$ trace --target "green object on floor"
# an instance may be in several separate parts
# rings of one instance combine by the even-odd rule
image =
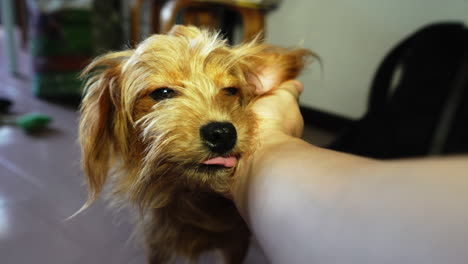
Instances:
[[[18,127],[20,127],[28,133],[31,133],[36,132],[42,129],[48,125],[52,120],[52,118],[46,115],[38,113],[30,113],[32,114],[27,114],[17,118],[14,122]]]

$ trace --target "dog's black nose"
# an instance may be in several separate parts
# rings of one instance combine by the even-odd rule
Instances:
[[[223,154],[231,150],[235,146],[237,139],[237,133],[235,128],[233,124],[229,122],[210,122],[200,128],[200,134],[204,144],[213,152],[219,154]]]

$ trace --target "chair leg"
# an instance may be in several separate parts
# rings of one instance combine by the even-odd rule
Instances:
[[[184,10],[183,23],[183,24],[188,25],[194,25],[200,27],[215,28],[219,28],[219,20],[218,20],[216,15],[214,15],[213,10],[209,8],[198,8],[194,7],[196,8],[188,8]]]
[[[264,29],[265,19],[263,10],[250,9],[246,8],[235,8],[240,13],[243,25],[243,41],[247,41],[251,40],[258,35],[262,38],[265,34]]]
[[[16,11],[17,15],[17,22],[21,30],[21,48],[26,49],[28,41],[28,30],[29,28],[27,22],[26,8],[24,0],[18,0],[16,1],[17,5]]]
[[[141,8],[145,0],[135,0],[132,5],[131,8],[130,30],[130,38],[131,44],[135,46],[136,45],[140,42],[141,34],[140,26],[141,20]]]
[[[2,0],[0,3],[1,7],[0,9],[2,13],[1,15],[2,23],[5,28],[5,51],[7,58],[7,64],[8,70],[11,75],[18,75],[17,68],[17,52],[15,40],[14,28],[15,14],[14,10],[15,6],[12,0]]]
[[[151,15],[151,23],[152,27],[151,29],[151,33],[160,33],[160,18],[161,10],[162,6],[165,1],[163,0],[153,0],[152,3],[151,10],[152,8],[151,12],[150,17]]]

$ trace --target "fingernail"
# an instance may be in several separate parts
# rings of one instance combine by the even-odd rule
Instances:
[[[292,83],[296,86],[297,90],[301,93],[303,90],[303,86],[299,81],[295,80],[293,80]]]

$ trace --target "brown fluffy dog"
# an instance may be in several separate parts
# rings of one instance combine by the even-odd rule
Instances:
[[[247,251],[250,233],[232,203],[221,195],[228,192],[235,170],[242,165],[243,159],[255,150],[257,120],[250,107],[261,87],[272,87],[285,80],[295,78],[303,68],[305,58],[312,53],[303,49],[292,50],[260,44],[257,40],[231,48],[215,33],[191,27],[175,26],[168,35],[155,35],[142,42],[136,49],[107,54],[96,59],[85,70],[83,74],[87,79],[81,110],[80,133],[80,142],[82,149],[82,165],[86,174],[90,193],[86,207],[95,200],[102,190],[105,182],[109,182],[112,200],[117,203],[130,204],[139,209],[138,226],[148,248],[148,263],[166,263],[178,254],[194,260],[205,250],[221,249],[228,263],[241,263]]]

